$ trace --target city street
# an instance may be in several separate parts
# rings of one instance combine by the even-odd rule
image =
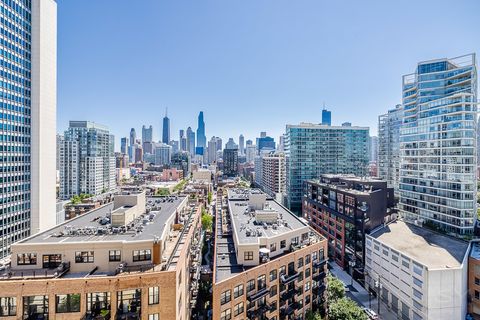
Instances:
[[[376,298],[372,296],[371,299],[371,306],[370,308],[369,296],[368,292],[361,284],[356,281],[353,281],[353,288],[351,285],[351,279],[350,275],[341,269],[336,263],[333,262],[329,264],[331,267],[330,272],[336,277],[341,280],[344,284],[348,286],[349,290],[346,294],[360,305],[371,309],[377,313],[378,307],[378,302]],[[399,318],[395,314],[388,309],[387,305],[382,301],[380,307],[380,312],[379,317],[383,320],[394,320]]]

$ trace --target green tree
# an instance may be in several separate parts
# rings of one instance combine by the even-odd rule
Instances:
[[[166,188],[161,188],[156,191],[156,195],[163,196],[169,195],[170,193],[170,191]]]
[[[322,320],[322,318],[319,312],[317,311],[308,310],[306,314],[306,320]]]
[[[201,218],[202,228],[207,231],[211,231],[212,230],[213,222],[213,218],[210,214],[209,215],[205,209],[203,209]]]
[[[208,202],[208,204],[210,204],[212,200],[213,196],[212,192],[208,192],[207,198]]]
[[[344,297],[337,300],[333,303],[329,304],[328,311],[328,319],[331,320],[369,320],[366,314],[354,301],[349,298]]]
[[[329,304],[333,303],[338,300],[345,297],[345,288],[343,282],[329,273],[327,277],[327,303]]]

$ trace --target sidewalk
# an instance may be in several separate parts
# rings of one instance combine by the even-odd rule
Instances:
[[[360,305],[371,309],[376,312],[378,311],[377,299],[373,296],[371,296],[371,307],[369,300],[369,294],[367,290],[359,283],[357,281],[353,281],[353,288],[351,285],[352,281],[350,275],[340,268],[335,262],[331,262],[330,265],[332,267],[330,270],[331,273],[340,280],[349,288],[349,292],[347,292],[347,296],[351,298],[356,301]],[[398,319],[396,315],[389,310],[388,311],[387,307],[384,302],[381,302],[381,308],[379,317],[383,320],[393,320]]]

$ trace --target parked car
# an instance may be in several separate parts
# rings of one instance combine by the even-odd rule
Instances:
[[[379,315],[378,317],[377,313],[370,309],[365,307],[362,307],[362,310],[366,313],[370,320],[377,320],[379,319]]]

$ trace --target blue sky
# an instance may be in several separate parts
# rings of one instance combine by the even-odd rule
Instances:
[[[178,130],[190,126],[195,130],[198,112],[204,110],[207,139],[214,135],[224,138],[234,137],[237,142],[240,133],[253,140],[263,130],[278,139],[288,123],[320,122],[323,102],[331,110],[333,124],[351,121],[354,125],[369,126],[372,134],[376,134],[377,117],[401,101],[401,75],[413,72],[418,61],[444,57],[453,57],[472,52],[480,53],[480,1],[394,1],[238,0],[170,0],[58,0],[58,132],[65,130],[69,120],[89,120],[108,125],[117,138],[127,136],[131,127],[135,127],[139,136],[142,124],[154,125],[154,138],[160,139],[161,121],[168,106],[173,138],[178,139]]]

